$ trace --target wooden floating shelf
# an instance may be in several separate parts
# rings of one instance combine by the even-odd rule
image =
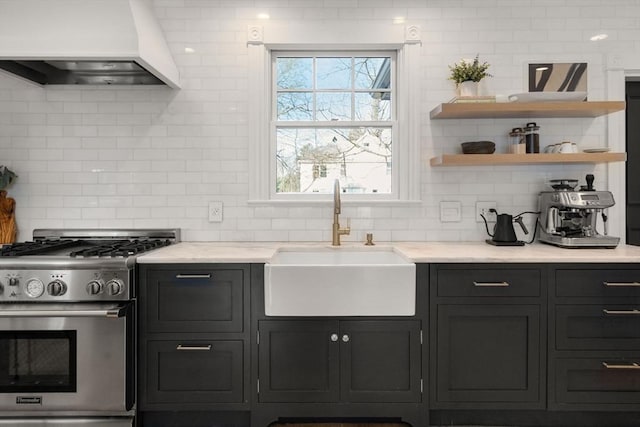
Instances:
[[[439,105],[430,112],[430,119],[456,119],[479,118],[552,118],[577,117],[597,117],[619,111],[624,110],[625,106],[625,101],[577,101],[563,102],[528,102],[488,103],[443,103]]]
[[[535,154],[446,154],[436,157],[430,159],[430,164],[435,167],[444,166],[467,166],[537,164],[576,163],[601,163],[626,161],[626,153],[577,153],[557,154],[537,153]]]

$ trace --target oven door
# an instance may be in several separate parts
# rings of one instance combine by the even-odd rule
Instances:
[[[125,415],[132,410],[134,393],[133,352],[133,303],[119,304],[42,304],[8,304],[0,307],[0,416],[13,415],[61,414],[84,415]]]

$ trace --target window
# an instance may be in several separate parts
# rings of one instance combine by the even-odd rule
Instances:
[[[331,53],[291,52],[273,52],[272,112],[276,163],[275,178],[275,194],[316,193],[332,193],[335,179],[339,179],[344,193],[372,194],[377,193],[391,194],[394,180],[393,170],[395,118],[394,107],[395,52],[335,52]]]
[[[326,202],[332,200],[333,183],[338,177],[346,203],[420,203],[420,116],[419,107],[420,85],[420,32],[418,27],[375,23],[323,23],[299,25],[269,25],[267,32],[260,26],[248,26],[249,92],[256,95],[249,105],[250,134],[249,165],[250,202],[264,204]]]

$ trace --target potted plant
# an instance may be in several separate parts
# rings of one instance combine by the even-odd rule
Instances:
[[[14,181],[17,175],[6,167],[4,166],[0,166],[0,244],[15,243],[17,233],[17,229],[15,217],[15,201],[12,197],[7,197],[7,192],[5,188]]]
[[[455,82],[459,91],[459,96],[477,96],[477,88],[478,84],[483,78],[492,76],[487,71],[490,66],[487,62],[480,63],[478,53],[472,62],[463,59],[458,63],[454,63],[454,65],[448,67],[451,71],[451,75],[449,79]]]

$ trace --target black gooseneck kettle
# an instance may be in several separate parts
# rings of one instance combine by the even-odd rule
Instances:
[[[518,240],[514,229],[513,222],[517,222],[520,226],[525,234],[529,233],[523,222],[522,214],[516,215],[515,218],[511,215],[507,214],[498,214],[495,209],[490,209],[490,212],[496,213],[496,223],[494,227],[493,234],[489,232],[486,218],[482,215],[488,234],[493,238],[485,240],[487,243],[498,246],[520,246],[525,245],[523,241]]]

